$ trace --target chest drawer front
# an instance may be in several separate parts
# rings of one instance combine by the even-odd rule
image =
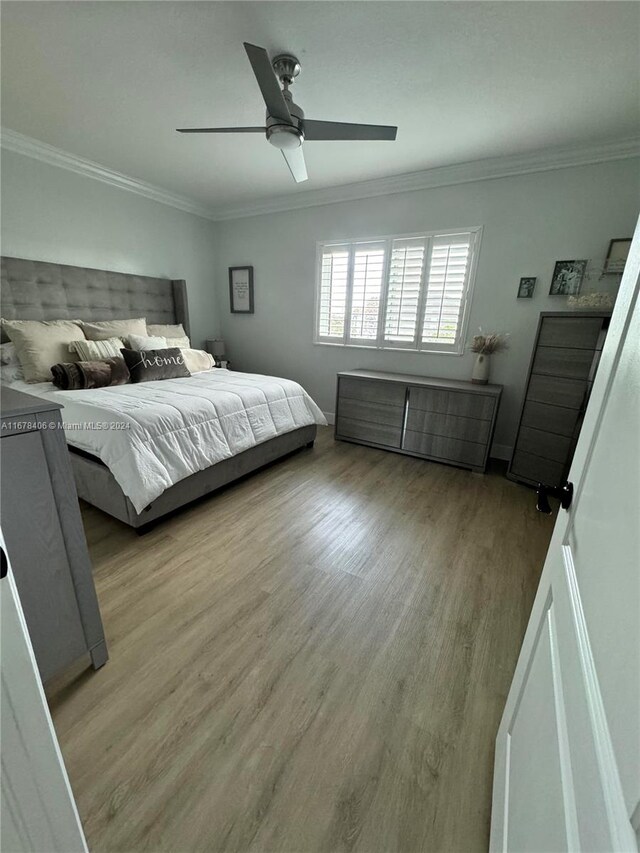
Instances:
[[[572,439],[568,436],[564,436],[528,427],[521,427],[518,439],[518,449],[553,461],[564,462],[568,457],[572,444]]]
[[[410,387],[409,396],[409,410],[415,409],[447,415],[452,415],[490,421],[493,415],[495,404],[495,398],[481,394],[425,388]]]
[[[580,409],[586,397],[588,383],[584,380],[580,380],[533,374],[531,378],[527,393],[527,400],[575,409]]]
[[[400,428],[403,422],[404,408],[390,404],[345,398],[340,398],[338,416],[342,418],[353,419],[376,424],[384,424]]]
[[[448,415],[417,409],[410,409],[407,418],[407,429],[417,432],[453,438],[482,444],[486,444],[489,438],[491,422],[487,420],[479,420],[472,418]]]
[[[532,370],[533,374],[547,374],[555,376],[577,379],[587,379],[590,374],[594,358],[593,350],[573,348],[540,346],[537,351]]]
[[[400,449],[402,431],[400,425],[395,426],[386,424],[366,422],[345,417],[339,415],[336,425],[336,436],[364,441]]]
[[[579,414],[579,409],[568,408],[540,403],[529,400],[525,404],[522,417],[522,426],[542,430],[564,436],[572,436],[577,423]]]
[[[570,317],[547,317],[543,320],[538,341],[539,346],[561,347],[595,349],[603,326],[603,321],[601,317],[587,318]]]
[[[510,472],[512,476],[536,483],[542,482],[552,486],[558,486],[562,480],[564,469],[563,463],[537,456],[519,449],[514,454],[511,465]]]
[[[455,464],[466,465],[479,468],[485,464],[486,445],[483,445],[442,436],[421,433],[407,429],[405,433],[402,448],[407,451],[431,457]]]
[[[406,386],[400,383],[371,380],[348,377],[339,377],[339,395],[340,401],[344,398],[366,401],[370,403],[377,402],[404,407]]]

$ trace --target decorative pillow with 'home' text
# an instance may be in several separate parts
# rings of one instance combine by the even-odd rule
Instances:
[[[162,349],[137,351],[125,348],[121,350],[121,354],[125,361],[130,373],[132,383],[171,379],[191,376],[190,372],[186,366],[184,356],[178,347]]]

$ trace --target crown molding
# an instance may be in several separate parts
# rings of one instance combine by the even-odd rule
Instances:
[[[62,150],[43,142],[9,129],[2,128],[0,132],[0,144],[2,148],[101,182],[136,194],[146,198],[210,220],[215,218],[212,210],[187,197],[175,194],[165,189],[136,179],[110,169],[95,162]]]
[[[475,161],[359,182],[264,199],[260,201],[216,208],[209,208],[189,198],[141,181],[12,130],[3,128],[0,134],[0,146],[8,150],[142,196],[152,200],[213,221],[223,221],[356,200],[493,179],[640,157],[640,136],[607,143],[551,149],[522,155],[512,155]]]
[[[475,161],[316,190],[304,191],[294,195],[273,197],[260,202],[226,207],[214,211],[215,220],[220,221],[299,209],[393,194],[448,186],[606,162],[640,157],[640,136],[623,140],[599,144],[551,149],[522,155],[512,155]]]

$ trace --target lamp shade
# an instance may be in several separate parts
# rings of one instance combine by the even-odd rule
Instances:
[[[213,340],[207,340],[207,349],[210,354],[217,358],[223,358],[225,354],[225,345],[224,341],[217,339]]]

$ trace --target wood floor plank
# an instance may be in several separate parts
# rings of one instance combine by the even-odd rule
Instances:
[[[535,512],[532,492],[494,472],[483,476],[442,465],[334,441],[329,429],[321,429],[315,449],[296,454],[192,507],[142,537],[90,507],[82,507],[111,659],[98,673],[77,667],[47,685],[47,693],[91,851],[255,851],[398,853],[485,850],[488,840],[494,739],[548,543],[553,521]]]

